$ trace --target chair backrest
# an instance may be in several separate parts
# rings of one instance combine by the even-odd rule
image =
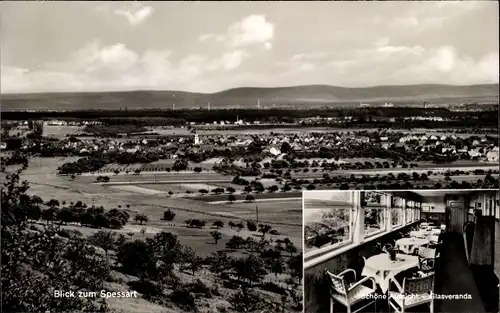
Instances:
[[[429,293],[433,292],[434,272],[425,276],[416,278],[405,278],[403,282],[403,289],[405,294],[416,294]]]
[[[432,242],[438,242],[439,240],[439,236],[435,235],[430,235],[429,237],[428,235],[428,240]]]
[[[341,294],[346,295],[347,290],[345,281],[343,277],[334,274],[326,270],[326,275],[329,279],[330,287],[336,292]]]
[[[435,259],[436,255],[436,249],[431,248],[422,246],[418,248],[418,255],[424,258],[426,258]]]

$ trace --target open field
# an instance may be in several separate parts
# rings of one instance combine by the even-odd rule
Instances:
[[[203,201],[192,200],[184,198],[167,197],[163,194],[156,194],[152,192],[144,192],[150,189],[142,186],[123,185],[120,191],[115,186],[106,186],[90,183],[85,176],[79,176],[73,181],[69,177],[54,175],[52,171],[62,160],[55,159],[44,163],[48,166],[30,168],[21,176],[30,182],[31,187],[28,193],[40,195],[45,201],[53,198],[65,203],[81,201],[90,205],[103,205],[105,209],[111,209],[119,206],[130,211],[130,214],[141,213],[148,215],[150,221],[147,225],[153,233],[157,230],[171,231],[180,235],[187,244],[192,243],[193,248],[208,252],[215,251],[218,247],[213,244],[207,244],[211,239],[209,228],[203,229],[186,228],[182,223],[187,219],[202,219],[207,221],[207,225],[211,225],[215,220],[221,220],[226,224],[230,221],[244,221],[254,216],[255,204],[238,203],[230,204],[213,204]],[[281,201],[259,202],[259,221],[269,224],[281,233],[283,237],[288,237],[300,247],[301,229],[300,221],[301,213],[296,211],[294,216],[289,209],[300,210],[301,200],[285,200]],[[173,227],[167,222],[161,221],[164,211],[171,208],[176,214]],[[229,236],[233,236],[233,230],[219,230],[223,233],[222,246]],[[211,198],[212,202],[221,198]]]
[[[230,183],[232,181],[232,177],[212,172],[201,173],[187,172],[170,172],[152,173],[144,172],[139,175],[133,174],[128,174],[116,175],[112,173],[101,173],[94,175],[80,175],[76,177],[76,180],[91,182],[95,182],[98,175],[108,175],[110,178],[110,182],[117,182],[148,183],[148,184],[162,181],[174,183],[185,182],[189,181],[210,182]]]
[[[264,193],[252,193],[252,195],[256,200],[260,200],[264,201],[267,199],[273,200],[277,199],[296,198],[301,198],[301,192],[293,192],[282,192],[272,193],[268,192]],[[214,202],[227,201],[229,194],[222,194],[220,195],[209,195],[190,197],[190,198],[201,201],[208,202]],[[237,201],[245,200],[247,194],[234,194]]]
[[[419,167],[410,169],[398,168],[394,168],[386,169],[382,168],[378,169],[370,169],[366,170],[362,169],[344,170],[322,171],[319,167],[317,172],[313,172],[309,171],[305,173],[302,170],[299,172],[292,171],[291,175],[293,178],[308,179],[321,178],[326,173],[330,176],[350,176],[351,174],[358,175],[386,175],[390,173],[396,175],[399,173],[411,173],[415,172],[420,173],[426,173],[429,171],[436,172],[457,171],[467,171],[482,170],[486,171],[491,170],[498,170],[498,164],[488,163],[479,163],[475,165],[469,165],[455,166],[452,164],[430,166],[428,167]]]

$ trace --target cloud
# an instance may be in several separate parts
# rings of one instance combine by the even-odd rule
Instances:
[[[172,52],[168,50],[149,50],[142,53],[138,53],[130,49],[124,43],[118,43],[110,45],[102,45],[97,42],[91,42],[83,47],[66,60],[46,64],[32,71],[22,68],[10,66],[2,66],[1,76],[2,86],[2,92],[51,91],[65,91],[76,90],[80,91],[146,89],[191,89],[194,80],[203,80],[207,75],[233,71],[241,66],[243,62],[249,55],[245,50],[240,49],[230,50],[219,55],[211,56],[196,54],[190,54],[175,61],[172,57]]]
[[[236,47],[249,46],[247,45],[259,44],[263,45],[270,44],[274,37],[274,25],[266,20],[265,15],[250,15],[235,23],[229,27],[229,44]]]
[[[390,23],[390,27],[396,30],[407,29],[405,30],[412,29],[418,31],[422,31],[428,29],[437,28],[452,19],[456,19],[467,13],[478,10],[490,5],[489,1],[434,1],[432,2],[414,2],[409,5],[409,10],[403,12]],[[379,19],[375,21],[382,21]]]
[[[327,53],[323,52],[313,52],[309,53],[302,53],[296,54],[284,61],[278,62],[277,65],[279,67],[283,67],[287,69],[287,71],[284,75],[286,76],[293,75],[299,72],[306,72],[311,71],[316,69],[319,61],[323,61],[328,55]]]
[[[122,17],[126,19],[132,26],[136,26],[145,21],[154,13],[154,9],[150,6],[146,6],[139,3],[135,3],[123,5],[122,3],[119,7],[116,7],[115,3],[104,3],[97,6],[96,11],[103,12],[109,16],[113,15]]]
[[[334,72],[336,76],[345,78],[342,84],[355,85],[380,85],[399,84],[403,83],[408,84],[433,83],[463,84],[498,83],[499,61],[498,52],[486,55],[478,59],[465,55],[460,55],[452,46],[443,46],[433,49],[426,49],[421,46],[382,46],[360,50],[355,53],[346,53],[342,55],[336,55],[336,59],[330,61],[326,64]]]
[[[252,46],[261,46],[263,49],[268,50],[272,49],[272,42],[274,38],[275,32],[274,26],[271,22],[267,21],[265,15],[250,15],[230,25],[226,33],[222,34],[216,34],[212,33],[202,34],[198,39],[203,42],[211,40],[219,42],[225,42],[228,47],[233,49],[236,48],[246,48]]]
[[[378,47],[383,47],[388,45],[390,41],[391,40],[387,37],[383,37],[378,39],[375,41],[375,46]]]

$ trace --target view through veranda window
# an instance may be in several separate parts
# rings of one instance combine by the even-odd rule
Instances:
[[[403,225],[403,199],[399,197],[393,197],[392,199],[391,212],[392,225],[396,227],[399,226]]]
[[[413,201],[407,201],[406,207],[405,210],[405,223],[407,224],[412,222],[413,218]]]
[[[323,197],[326,199],[317,199],[321,196],[312,192],[309,193],[304,193],[304,249],[305,257],[309,256],[313,256],[327,250],[334,249],[345,244],[352,242],[353,216],[353,209],[354,205],[351,201],[351,196],[350,192],[331,192]]]
[[[362,204],[364,208],[364,232],[366,237],[373,235],[386,229],[386,220],[384,214],[386,210],[386,199],[387,195],[383,193],[377,192],[362,192]]]

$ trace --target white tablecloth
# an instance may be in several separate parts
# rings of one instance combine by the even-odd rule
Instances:
[[[409,254],[413,253],[414,249],[429,243],[429,240],[421,238],[402,238],[396,241],[396,247],[400,250],[404,252]]]
[[[391,261],[388,253],[383,253],[378,255],[373,256],[366,260],[365,266],[362,273],[362,276],[373,277],[384,293],[386,293],[389,287],[389,283],[390,279],[395,277],[395,275],[411,268],[418,267],[419,263],[418,257],[404,254],[397,254],[396,261]]]
[[[411,237],[420,238],[426,238],[431,235],[435,235],[439,236],[441,233],[441,231],[442,230],[433,228],[434,229],[426,230],[422,229],[415,231],[410,231],[409,234]]]

